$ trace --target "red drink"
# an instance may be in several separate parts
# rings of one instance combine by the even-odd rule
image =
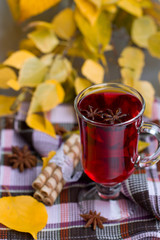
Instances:
[[[107,185],[114,185],[123,181],[131,175],[134,169],[134,165],[138,155],[137,151],[138,139],[138,129],[141,124],[142,118],[141,113],[138,118],[137,116],[142,109],[142,104],[140,100],[132,94],[123,92],[103,92],[99,90],[99,91],[92,93],[81,98],[77,105],[80,112],[85,118],[79,117],[79,122],[82,146],[82,163],[85,173],[95,182]]]

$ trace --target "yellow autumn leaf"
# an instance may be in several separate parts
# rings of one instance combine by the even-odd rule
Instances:
[[[90,59],[87,59],[82,66],[82,69],[81,70],[83,75],[91,81],[96,84],[102,83],[103,82],[104,74],[104,70],[102,66],[98,63]]]
[[[16,80],[17,78],[17,77],[14,71],[10,68],[6,67],[2,67],[1,69],[0,67],[0,88],[6,89],[9,88],[8,84],[7,84],[9,80]]]
[[[37,28],[41,29],[39,28],[43,29],[45,28],[46,29],[53,29],[53,27],[51,23],[44,21],[34,21],[32,22],[28,22],[30,23],[26,26],[26,30],[27,30],[31,28],[36,28],[39,29]]]
[[[74,35],[76,30],[76,26],[74,18],[74,14],[73,10],[69,8],[66,8],[63,10],[55,16],[52,22],[53,24],[53,28],[57,36],[63,39],[68,40]]]
[[[75,85],[76,94],[80,93],[81,91],[88,87],[92,85],[92,83],[86,79],[78,77],[75,79],[75,81],[74,85]]]
[[[45,118],[42,114],[30,113],[27,116],[26,121],[27,125],[31,128],[35,129],[35,130],[43,132],[51,136],[52,137],[56,137],[56,134],[53,126],[51,122],[46,119],[48,118]]]
[[[142,11],[141,5],[140,5],[139,1],[133,0],[119,0],[117,3],[118,6],[124,10],[137,17],[141,17],[143,12]]]
[[[125,79],[124,81],[123,79],[123,83],[130,86],[134,88],[139,92],[140,92],[144,99],[146,104],[146,107],[144,113],[145,116],[150,118],[152,116],[152,112],[154,99],[155,91],[151,83],[147,81],[138,81],[140,80],[136,81],[132,80],[133,81]]]
[[[103,11],[99,16],[96,21],[93,25],[90,25],[89,23],[83,16],[77,8],[75,11],[75,19],[78,27],[85,39],[85,42],[89,45],[93,46],[95,48],[99,51],[100,49],[102,52],[109,43],[111,36],[111,23],[109,18],[107,12]]]
[[[119,0],[102,0],[102,5],[116,4]]]
[[[59,104],[63,102],[64,96],[65,94],[63,89],[61,85],[57,81],[53,80],[48,80],[43,83],[39,84],[35,91],[33,96],[32,99],[29,110],[29,114],[34,113],[41,112],[45,112],[50,110],[55,107]]]
[[[22,232],[26,232],[31,234],[35,240],[36,238],[37,240],[37,233],[45,227],[47,223],[48,215],[45,206],[32,197],[30,196],[25,196],[21,195],[23,196],[18,196],[14,197],[10,196],[6,197],[2,197],[0,200],[0,213],[1,211],[0,218],[0,223],[3,224],[11,229]]]
[[[35,87],[43,81],[46,73],[47,72],[47,68],[38,58],[34,57],[35,58],[31,58],[27,60],[26,60],[19,72],[19,74],[18,81],[20,86],[22,87],[26,86],[31,87]]]
[[[17,51],[10,55],[3,63],[6,65],[19,69],[21,69],[22,66],[27,59],[34,57],[34,56],[35,55],[30,52],[26,50],[21,50]]]
[[[98,17],[100,12],[100,8],[99,4],[95,5],[94,3],[93,5],[93,2],[86,0],[74,0],[78,8],[83,16],[88,20],[91,25],[93,25],[96,21]]]
[[[8,81],[7,84],[9,87],[16,91],[19,91],[20,90],[20,86],[17,80],[13,79],[12,79]]]
[[[151,55],[154,57],[160,58],[160,32],[158,32],[156,33],[151,36],[150,37],[148,40],[148,49]]]
[[[47,157],[44,157],[42,158],[43,162],[43,168],[41,169],[43,169],[47,166],[49,161],[50,161],[51,157],[52,159],[56,153],[55,151],[50,151],[52,152],[49,152]]]
[[[127,47],[125,48],[124,48],[118,60],[118,62],[121,68],[121,74],[124,79],[128,79],[131,78],[135,80],[137,80],[140,78],[144,65],[144,55],[143,51],[137,48],[133,47]]]
[[[8,96],[0,95],[0,116],[4,116],[6,115],[13,114],[13,111],[11,111],[11,107],[16,99],[16,97],[12,97]]]
[[[141,152],[149,146],[150,144],[146,142],[139,140],[138,145],[138,152]]]
[[[50,69],[46,77],[46,79],[54,79],[61,83],[64,82],[71,73],[72,69],[72,65],[70,61],[66,58],[60,55],[57,55],[52,62],[51,68]]]
[[[117,6],[113,4],[106,4],[108,5],[104,5],[103,8],[105,10],[113,14],[117,12]]]
[[[36,56],[42,55],[41,54],[41,53],[39,49],[37,49],[33,41],[32,40],[27,38],[28,39],[22,39],[19,44],[19,46],[20,50],[24,50],[23,49],[27,50],[31,52]]]
[[[131,36],[134,43],[141,47],[147,48],[148,46],[148,41],[149,37],[155,33],[156,33],[157,29],[157,27],[153,19],[149,16],[142,16],[142,17],[135,19],[132,26],[131,32]]]
[[[53,60],[54,54],[52,53],[47,54],[43,55],[40,59],[43,64],[48,67],[51,66]]]
[[[50,52],[58,45],[59,41],[54,32],[53,29],[43,28],[39,28],[41,29],[36,29],[36,30],[28,34],[28,36],[34,43],[39,50],[44,53],[48,53]]]
[[[39,14],[50,8],[60,2],[62,0],[37,0],[39,1],[31,0],[18,0],[12,1],[14,0],[8,0],[8,3],[13,14],[16,20],[23,21],[31,17]]]

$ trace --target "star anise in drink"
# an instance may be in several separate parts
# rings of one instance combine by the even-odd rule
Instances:
[[[101,119],[102,115],[100,115],[104,112],[103,111],[98,109],[99,108],[94,109],[90,104],[88,107],[88,110],[81,110],[81,112],[85,114],[87,117],[88,118],[92,118],[90,119],[95,120],[96,117],[100,117]]]
[[[107,221],[108,219],[101,216],[99,212],[98,214],[95,210],[94,212],[90,210],[91,211],[87,214],[81,214],[80,216],[87,222],[85,226],[85,228],[90,227],[88,226],[93,225],[93,230],[97,229],[96,228],[96,226],[97,226],[102,229],[104,228],[103,223]]]
[[[121,123],[121,118],[125,117],[128,115],[126,114],[122,114],[122,110],[119,108],[118,108],[115,113],[110,109],[108,109],[107,108],[106,113],[103,114],[103,117],[105,122],[110,122],[110,124],[114,124],[116,122]]]

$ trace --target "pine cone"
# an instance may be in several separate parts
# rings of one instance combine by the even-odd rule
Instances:
[[[35,166],[36,166],[37,162],[37,158],[33,155],[31,153],[27,145],[25,145],[22,149],[17,146],[12,146],[12,154],[10,155],[8,155],[8,159],[9,163],[12,167],[13,168],[18,168],[20,172],[23,172],[25,168],[31,168]]]

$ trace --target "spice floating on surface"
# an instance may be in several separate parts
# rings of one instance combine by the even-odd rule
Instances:
[[[8,155],[8,161],[12,168],[18,168],[20,172],[23,172],[26,168],[30,168],[35,167],[37,163],[37,159],[36,156],[32,155],[32,154],[27,145],[23,145],[25,146],[22,148],[17,147],[19,146],[12,146],[12,154]]]
[[[80,216],[87,222],[85,226],[85,228],[87,228],[91,225],[93,225],[93,230],[96,230],[96,226],[97,226],[102,229],[104,228],[103,223],[107,221],[109,219],[105,218],[95,211],[94,212],[90,210],[91,211],[87,214],[81,214]]]

